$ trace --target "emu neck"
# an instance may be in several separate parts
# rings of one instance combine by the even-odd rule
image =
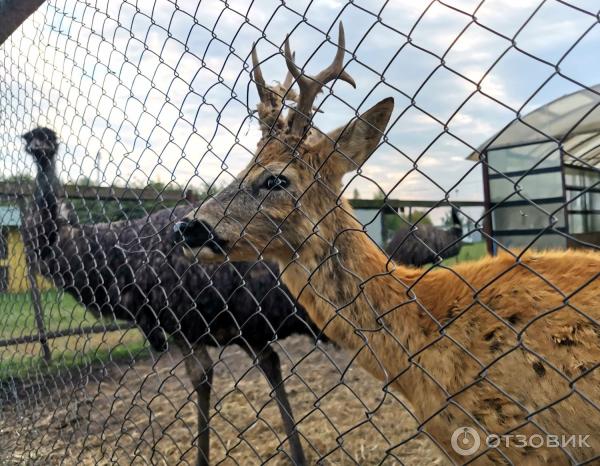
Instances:
[[[55,163],[53,159],[48,157],[41,157],[38,161],[38,167],[36,179],[36,198],[39,200],[46,198],[52,198],[55,203],[56,201],[55,197],[56,195],[56,190],[59,185],[54,165]]]
[[[37,168],[35,199],[35,203],[41,218],[42,223],[55,221],[58,215],[58,204],[57,193],[60,186],[56,173],[55,166],[54,154],[36,156]],[[49,224],[44,226],[48,232],[52,231],[56,229],[56,225]]]

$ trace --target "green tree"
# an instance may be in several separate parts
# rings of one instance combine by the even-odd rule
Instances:
[[[431,225],[432,222],[429,216],[422,218],[426,213],[426,211],[416,209],[412,209],[410,213],[407,212],[407,214],[402,216],[405,220],[412,224],[413,224],[419,221],[419,225]],[[404,209],[407,210],[409,209]]]
[[[20,173],[22,174],[15,174],[7,176],[1,175],[0,176],[0,180],[1,182],[10,183],[31,183],[35,180],[34,179],[32,175],[28,174]]]
[[[427,225],[431,225],[432,223],[429,217],[425,217],[419,221],[425,212],[420,210],[414,209],[409,213],[407,208],[405,208],[405,213],[397,214],[398,213],[386,214],[384,217],[384,226],[385,236],[384,241],[386,242],[392,238],[396,231],[402,228],[406,228],[410,227],[409,222],[411,225],[419,222],[418,226]]]

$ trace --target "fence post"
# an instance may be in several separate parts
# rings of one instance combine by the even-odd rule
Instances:
[[[21,214],[21,226],[20,230],[22,239],[24,243],[25,256],[26,260],[26,271],[29,284],[36,324],[38,331],[39,341],[42,347],[43,357],[46,362],[50,362],[51,358],[51,351],[48,342],[43,315],[43,311],[41,301],[41,294],[37,284],[35,270],[36,270],[35,257],[35,253],[31,247],[31,240],[25,227],[26,223],[25,204],[23,199],[20,199],[18,203]]]
[[[7,40],[10,35],[33,13],[46,1],[44,0],[0,0],[0,45]]]
[[[195,192],[191,189],[188,189],[185,193],[185,199],[189,202],[193,204],[198,202],[198,197]]]

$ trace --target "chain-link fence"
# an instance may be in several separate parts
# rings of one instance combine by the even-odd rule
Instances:
[[[172,1],[0,1],[0,344],[0,464],[600,464],[600,303],[598,281],[600,270],[600,10],[596,0],[368,1]]]

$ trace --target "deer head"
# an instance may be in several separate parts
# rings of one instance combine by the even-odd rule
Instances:
[[[315,76],[307,76],[295,64],[288,37],[285,42],[285,57],[289,73],[283,85],[266,86],[254,48],[252,54],[254,68],[253,73],[260,99],[258,110],[262,134],[253,159],[230,185],[206,201],[195,211],[175,226],[175,234],[186,243],[201,261],[219,261],[228,256],[231,260],[250,261],[262,257],[286,263],[303,249],[307,250],[321,244],[327,245],[334,239],[341,210],[348,214],[350,207],[340,198],[343,175],[360,167],[378,146],[389,120],[394,103],[392,98],[387,98],[343,126],[328,133],[323,132],[311,125],[315,99],[326,84],[339,79],[355,86],[354,80],[344,71],[343,60],[345,43],[343,26],[340,22],[337,54],[332,63]],[[284,118],[283,111],[286,100],[292,100],[297,105],[289,108]],[[292,90],[293,83],[298,83],[299,95]]]

